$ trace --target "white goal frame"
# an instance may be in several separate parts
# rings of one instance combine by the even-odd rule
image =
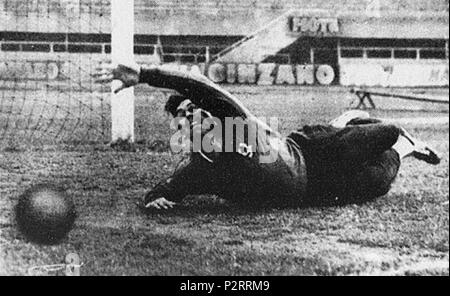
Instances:
[[[111,56],[113,64],[119,64],[132,65],[134,61],[134,0],[111,0]],[[112,144],[120,142],[127,142],[132,143],[135,141],[134,126],[134,113],[135,103],[134,88],[126,88],[115,95],[112,91],[111,104],[111,136]],[[116,88],[120,81],[113,81],[112,89]]]

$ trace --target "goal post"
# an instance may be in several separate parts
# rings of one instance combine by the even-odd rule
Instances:
[[[134,64],[134,0],[111,0],[111,56],[113,64]],[[112,144],[125,141],[131,143],[135,141],[134,128],[134,102],[135,100],[133,88],[127,88],[114,95],[112,91],[111,106],[111,136]],[[116,88],[120,81],[113,81],[112,89]]]

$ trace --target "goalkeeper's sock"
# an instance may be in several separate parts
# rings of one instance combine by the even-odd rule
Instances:
[[[347,126],[351,121],[358,118],[361,119],[367,119],[370,117],[369,113],[364,111],[358,110],[351,110],[344,113],[330,122],[329,124],[334,127],[337,128],[343,128]]]

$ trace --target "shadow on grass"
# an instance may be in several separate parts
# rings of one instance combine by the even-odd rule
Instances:
[[[308,210],[312,210],[328,208],[339,208],[354,205],[362,206],[373,201],[379,199],[369,200],[363,200],[359,202],[354,200],[350,201],[330,200],[332,199],[324,200],[320,202],[306,201],[303,203],[284,203],[249,201],[227,201],[214,196],[200,196],[196,197],[191,197],[181,203],[175,207],[167,210],[145,209],[138,205],[139,210],[145,215],[153,217],[169,217],[192,218],[204,216],[236,216],[234,217],[253,215],[262,215],[281,210],[289,211]]]

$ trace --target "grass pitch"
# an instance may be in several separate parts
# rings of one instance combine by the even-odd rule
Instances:
[[[138,91],[136,128],[139,140],[133,152],[117,152],[102,144],[108,138],[102,138],[91,145],[80,146],[48,145],[37,146],[8,141],[0,153],[0,275],[27,275],[30,267],[62,263],[66,254],[77,253],[83,263],[81,275],[416,275],[449,275],[449,121],[425,120],[427,118],[448,117],[448,109],[431,108],[434,112],[404,111],[373,111],[372,115],[385,118],[425,118],[421,120],[403,121],[409,131],[433,145],[444,157],[439,166],[431,166],[413,159],[404,160],[398,177],[389,194],[373,202],[358,206],[323,208],[250,210],[209,196],[191,197],[173,212],[148,215],[141,213],[136,204],[147,190],[171,174],[180,156],[168,153],[169,119],[162,112],[164,98],[145,91]],[[256,87],[233,87],[232,89],[255,114],[261,116],[278,116],[284,134],[305,124],[328,122],[351,105],[353,98],[343,89],[272,87],[264,89]],[[63,243],[56,246],[40,246],[27,242],[17,230],[12,211],[19,195],[32,183],[47,182],[60,184],[73,196],[78,210],[76,226]],[[10,137],[19,132],[26,118],[16,118],[13,130],[7,130]],[[96,131],[91,125],[79,125],[78,129],[86,128]],[[398,102],[398,108],[405,108],[404,102]],[[42,139],[48,134],[37,133]]]

